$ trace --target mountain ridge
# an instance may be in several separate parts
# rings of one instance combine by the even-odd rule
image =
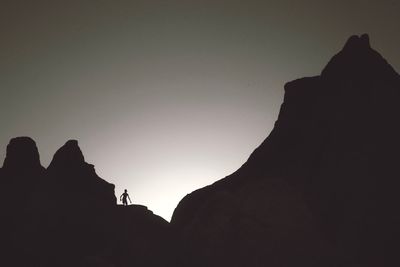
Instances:
[[[285,95],[275,126],[269,135],[236,172],[185,196],[176,207],[170,224],[143,206],[133,205],[126,207],[117,205],[113,185],[97,175],[93,165],[86,162],[77,140],[69,140],[55,154],[48,168],[42,168],[36,142],[28,137],[18,137],[10,140],[3,166],[0,170],[0,207],[2,214],[0,225],[0,265],[12,267],[124,266],[229,267],[300,266],[315,267],[396,266],[400,264],[397,248],[400,235],[398,206],[400,206],[398,156],[400,149],[400,105],[400,77],[381,55],[370,46],[369,35],[351,36],[342,49],[328,63],[320,75],[298,79],[284,84]]]

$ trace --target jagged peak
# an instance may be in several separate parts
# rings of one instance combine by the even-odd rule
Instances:
[[[7,146],[6,157],[4,161],[3,168],[6,169],[19,169],[24,170],[22,169],[42,168],[40,161],[40,157],[36,143],[32,138],[24,136],[12,138]]]
[[[350,50],[371,49],[370,43],[370,39],[368,34],[363,34],[360,36],[354,35],[349,38],[344,46],[343,50]]]
[[[389,76],[394,77],[399,75],[396,72],[378,52],[371,47],[370,42],[369,34],[364,34],[360,36],[354,35],[349,38],[341,51],[334,56],[323,70],[320,76],[327,77],[341,77],[355,79],[369,79],[369,78],[385,76],[387,78]]]
[[[85,160],[82,152],[78,144],[78,140],[69,140],[59,149],[58,149],[53,158],[49,166],[49,169],[65,166],[63,167],[69,167],[80,166],[84,164]]]

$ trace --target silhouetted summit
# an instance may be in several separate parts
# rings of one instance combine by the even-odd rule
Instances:
[[[341,51],[333,57],[324,69],[321,74],[325,79],[340,80],[357,81],[361,82],[371,80],[382,81],[382,79],[397,79],[399,78],[396,72],[378,52],[371,48],[368,35],[364,33],[361,37],[355,36],[350,37]],[[369,77],[365,76],[367,75],[372,75]]]
[[[178,232],[184,251],[181,266],[392,266],[399,265],[397,246],[400,235],[398,210],[400,205],[398,155],[400,148],[400,104],[400,77],[379,53],[370,47],[368,35],[351,37],[340,52],[332,58],[320,76],[299,79],[286,84],[284,100],[274,128],[267,139],[254,151],[246,163],[235,173],[209,186],[195,191],[184,198],[175,210],[171,223]]]
[[[345,44],[342,50],[342,52],[347,52],[352,53],[350,52],[358,53],[364,50],[365,51],[370,50],[371,48],[370,43],[370,39],[368,34],[364,34],[360,36],[354,35],[349,38]]]
[[[74,168],[79,167],[85,164],[85,162],[84,157],[80,148],[78,145],[78,141],[76,140],[70,140],[65,143],[65,145],[60,148],[55,154],[48,168],[48,169],[65,168]]]
[[[94,165],[87,163],[76,140],[68,140],[55,154],[47,170],[48,182],[49,184],[53,184],[55,188],[60,188],[60,184],[62,190],[57,190],[53,193],[57,194],[54,198],[70,204],[73,203],[87,205],[91,202],[91,205],[97,205],[102,207],[105,205],[116,205],[116,198],[114,192],[114,185],[107,182],[98,176],[95,171]]]
[[[28,137],[18,137],[10,140],[9,145],[8,143],[6,157],[3,164],[3,169],[12,169],[16,171],[21,170],[27,170],[31,171],[33,169],[37,169],[41,168],[39,153],[36,145],[35,141]]]

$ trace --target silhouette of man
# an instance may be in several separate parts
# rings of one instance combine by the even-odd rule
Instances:
[[[126,206],[128,205],[127,199],[129,199],[129,200],[132,205],[132,202],[128,194],[126,189],[125,189],[123,194],[120,197],[120,201],[122,201],[123,205]]]

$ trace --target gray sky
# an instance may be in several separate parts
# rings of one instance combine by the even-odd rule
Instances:
[[[95,165],[99,175],[116,186],[116,194],[120,195],[127,188],[133,201],[145,205],[168,220],[178,202],[185,194],[215,181],[233,172],[243,164],[251,153],[271,131],[282,101],[284,83],[297,78],[318,75],[333,54],[339,51],[348,37],[353,34],[369,33],[372,45],[385,56],[396,69],[400,70],[400,1],[316,1],[251,1],[212,1],[90,0],[40,1],[0,0],[0,156],[4,159],[6,146],[10,138],[17,136],[30,136],[37,141],[43,166],[47,166],[55,151],[69,139],[78,139],[87,161]]]

